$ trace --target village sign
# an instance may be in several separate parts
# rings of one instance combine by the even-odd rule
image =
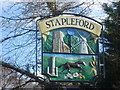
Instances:
[[[40,31],[42,34],[43,39],[42,44],[42,74],[46,76],[52,81],[90,81],[96,76],[99,74],[99,52],[98,39],[101,33],[102,25],[96,21],[92,19],[86,17],[70,15],[60,15],[60,16],[49,18],[39,22],[39,25]]]

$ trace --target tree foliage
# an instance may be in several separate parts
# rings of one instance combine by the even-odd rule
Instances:
[[[106,63],[106,74],[107,74],[106,78],[108,82],[109,87],[111,87],[120,88],[120,70],[119,72],[120,64],[119,66],[120,62],[120,1],[116,2],[114,2],[110,5],[106,4],[103,4],[103,6],[104,10],[107,15],[107,17],[104,21],[105,29],[104,37],[105,35],[105,52],[107,57],[106,60],[107,58]]]

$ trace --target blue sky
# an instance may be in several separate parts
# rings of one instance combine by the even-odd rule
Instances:
[[[110,2],[115,0],[82,0],[82,2],[84,1],[90,3],[92,1],[94,1],[95,2],[93,6],[91,7],[92,11],[93,12],[89,14],[89,17],[91,17],[99,21],[101,21],[101,19],[105,18],[107,16],[102,9],[101,6],[103,3],[112,3]],[[34,0],[0,0],[0,15],[4,15],[2,9],[3,8],[7,8],[5,7],[10,6],[8,5],[15,2],[19,2],[23,1],[23,2],[36,1]],[[67,0],[70,1],[75,1],[78,2],[76,1],[80,2],[81,0]],[[41,0],[36,0],[39,1]],[[50,1],[52,0],[47,0]],[[56,1],[57,1],[58,0],[56,0]]]
[[[92,13],[90,13],[88,17],[90,17],[93,18],[98,21],[101,22],[101,19],[104,19],[106,17],[106,15],[103,10],[102,11],[101,4],[103,4],[103,3],[110,3],[111,0],[76,0],[76,1],[82,1],[83,2],[83,1],[88,1],[89,3],[90,1],[95,1],[95,5],[90,8],[92,9]],[[4,15],[6,16],[9,16],[9,15],[5,15],[5,13],[3,12],[3,8],[7,8],[7,6],[9,6],[9,4],[15,3],[14,2],[18,2],[18,1],[32,1],[32,0],[0,0],[0,16],[4,16]],[[1,39],[1,37],[3,37],[4,35],[2,35],[2,32],[0,28],[0,39]],[[2,48],[0,48],[0,54],[2,54]],[[2,47],[2,45],[0,44],[0,47]],[[35,0],[34,0],[35,1]],[[70,0],[69,0],[70,1]],[[72,0],[73,1],[73,0]],[[1,24],[1,23],[0,23]],[[1,26],[1,25],[0,25]],[[21,62],[21,61],[20,62]]]
[[[85,2],[95,1],[95,4],[91,7],[92,11],[92,13],[90,13],[88,17],[94,18],[96,20],[100,22],[102,21],[100,20],[106,17],[106,15],[102,9],[101,6],[101,4],[105,3],[109,3],[113,0],[81,0],[83,1],[79,0],[75,0],[78,1],[82,1],[80,2],[87,1]],[[0,0],[0,16],[5,16],[3,15],[7,16],[9,15],[5,15],[4,11],[3,13],[3,8],[8,8],[6,7],[15,2],[24,1],[33,1],[31,0]],[[2,32],[0,28],[0,33],[1,31],[0,36],[0,40],[2,36],[3,37],[5,36],[1,34],[3,33]],[[2,52],[1,48],[0,49],[0,54]],[[2,47],[1,45],[0,48],[1,47]],[[34,1],[35,1],[36,0],[34,0]],[[69,1],[70,1],[71,0],[69,0]],[[72,1],[73,1],[74,0],[72,0]]]
[[[101,4],[106,3],[111,3],[109,2],[113,0],[75,0],[76,1],[83,1],[81,2],[85,1],[89,1],[87,2],[94,1],[95,1],[95,4],[91,7],[92,11],[92,13],[90,13],[88,17],[90,17],[100,22],[101,22],[101,19],[103,19],[107,16],[104,12],[101,7]],[[6,7],[15,2],[22,1],[33,1],[31,0],[0,0],[0,16],[4,16],[4,15],[9,17],[9,15],[5,15],[4,11],[3,13],[3,8],[8,8]],[[21,64],[21,61],[23,65],[25,63],[24,59],[22,60],[20,60],[19,62],[19,60],[16,62]],[[0,43],[0,55],[2,55],[2,46]],[[2,35],[2,31],[0,28],[0,40],[2,36],[3,37],[5,35]],[[77,59],[78,58],[83,58],[81,57],[76,57],[78,56],[74,57]],[[74,1],[74,0],[70,0],[73,1]],[[32,0],[34,1],[36,0]],[[1,28],[1,24],[0,26]],[[20,58],[22,59],[22,57]],[[16,51],[17,53],[17,50]]]

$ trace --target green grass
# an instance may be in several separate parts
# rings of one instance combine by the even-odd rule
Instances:
[[[73,63],[77,61],[83,61],[88,65],[86,66],[80,65],[86,72],[83,71],[78,69],[79,68],[70,68],[71,72],[71,74],[76,73],[74,72],[81,73],[82,73],[83,77],[84,76],[86,77],[84,79],[80,79],[80,76],[76,78],[70,79],[71,78],[64,79],[64,77],[67,73],[68,75],[68,71],[66,70],[62,72],[61,72],[64,68],[65,67],[58,68],[58,77],[50,77],[50,80],[59,80],[74,81],[89,81],[90,80],[95,76],[94,73],[89,74],[91,73],[90,72],[92,68],[93,67],[91,67],[89,62],[93,60],[92,59],[91,57],[93,56],[88,56],[88,57],[83,59],[70,60],[62,58],[56,57],[55,61],[56,65],[55,63],[56,67],[57,67],[62,64],[66,64],[64,63],[69,62]],[[43,70],[44,74],[47,74],[47,67],[52,67],[50,66],[51,58],[50,56],[44,56],[43,59]],[[74,59],[74,57],[72,58]]]

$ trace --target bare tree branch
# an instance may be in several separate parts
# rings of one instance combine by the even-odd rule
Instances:
[[[53,17],[55,15],[53,14],[59,15],[63,13],[64,12],[71,11],[79,13],[75,10],[78,9],[80,13],[80,11],[87,12],[89,11],[87,11],[89,7],[84,5],[88,2],[87,1],[85,2],[64,2],[42,2],[28,2],[24,3],[20,2],[21,3],[15,3],[7,9],[6,7],[4,13],[4,15],[0,16],[0,18],[2,21],[2,30],[5,37],[3,37],[0,41],[1,42],[2,42],[4,50],[2,59],[9,62],[10,61],[13,62],[13,63],[13,65],[4,62],[0,62],[1,65],[2,63],[2,66],[9,68],[16,71],[17,72],[21,73],[22,75],[26,75],[26,77],[30,77],[30,78],[34,79],[34,81],[44,85],[54,85],[50,83],[46,81],[45,82],[43,78],[38,77],[33,74],[32,73],[32,69],[31,72],[25,71],[27,70],[19,69],[22,68],[26,69],[22,66],[20,62],[25,61],[27,61],[23,64],[27,65],[28,63],[32,65],[29,68],[30,70],[35,63],[32,62],[36,62],[32,59],[35,58],[35,40],[36,40],[34,32],[36,31],[35,28],[36,27],[35,22],[34,24],[35,19],[39,17],[41,20],[49,17]],[[41,36],[37,36],[40,38],[36,39],[38,40],[38,47],[39,45],[37,52],[39,52],[41,48]],[[25,85],[26,84],[30,82],[28,81],[23,84],[21,82],[21,84],[18,88]],[[38,58],[41,57],[41,54],[42,53],[38,53]],[[10,60],[6,59],[10,56]],[[18,64],[19,67],[21,67],[19,68],[18,69],[17,64]],[[39,62],[41,62],[41,58],[40,58]],[[34,33],[29,33],[30,31]],[[86,14],[85,12],[84,16]],[[14,62],[12,61],[16,60]],[[16,62],[19,62],[17,63],[14,63]],[[18,37],[20,38],[15,38]],[[53,84],[55,85],[57,84]]]
[[[11,90],[15,90],[26,85],[27,84],[31,82],[34,82],[34,80],[30,80],[32,79],[29,80],[22,84],[16,87],[11,89]]]
[[[94,5],[95,2],[93,2],[90,4],[79,13],[82,14],[86,13],[87,9],[91,7],[90,6]]]
[[[71,6],[71,2],[69,2],[69,3],[64,5],[60,8],[59,8],[57,3],[55,2],[46,2],[48,7],[49,7],[50,10],[53,16],[56,15],[62,14],[64,11],[75,8],[79,7],[84,4],[86,3],[84,2],[79,4],[74,6],[75,5]]]
[[[34,19],[38,17],[42,17],[40,16],[34,16],[23,18],[10,18],[12,17],[8,18],[10,17],[0,16],[0,18],[2,18],[12,20],[23,20],[30,19]]]
[[[38,77],[31,73],[27,71],[23,70],[21,70],[21,69],[9,64],[10,63],[6,63],[2,61],[0,61],[0,65],[2,65],[4,67],[9,68],[15,70],[15,71],[27,76],[28,76],[33,79],[37,82],[43,85],[46,85],[50,83],[43,81],[45,80],[41,77]]]
[[[60,11],[64,12],[63,11],[75,8],[82,6],[82,5],[86,3],[84,2],[83,2],[79,4],[78,5],[65,7],[60,10]]]
[[[13,36],[7,37],[1,40],[0,41],[1,42],[3,42],[11,38],[14,38],[25,34],[31,31],[27,31],[27,32],[20,34],[15,35]]]
[[[45,85],[49,87],[54,87],[52,86],[56,87],[54,86],[58,87],[56,86],[61,86],[61,85],[57,83],[52,83],[51,81],[51,83],[47,81],[43,78],[42,77],[38,77],[31,73],[22,69],[21,69],[9,64],[10,63],[6,63],[2,61],[0,61],[0,65],[2,65],[4,67],[9,68],[16,71],[17,72],[22,73],[20,74],[25,75],[31,78],[31,79],[33,83],[33,79],[36,83],[37,82],[41,85]],[[22,85],[28,84],[26,83],[32,82],[30,80],[26,82]],[[21,84],[20,87],[22,86]],[[19,87],[19,86],[18,85],[18,87]]]

